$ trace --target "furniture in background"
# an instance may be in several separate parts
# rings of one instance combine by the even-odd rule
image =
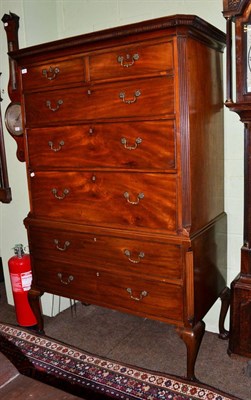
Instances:
[[[0,258],[0,282],[3,282],[4,281],[3,268],[2,262],[2,258]]]
[[[223,305],[219,321],[220,337],[227,338],[224,321],[229,302],[229,290],[226,286],[226,215],[224,211],[224,174],[222,66],[222,55],[225,45],[225,34],[196,16],[176,15],[61,40],[11,52],[10,56],[19,71],[17,82],[21,81],[22,94],[21,98],[24,128],[23,141],[18,143],[25,152],[30,200],[30,212],[25,221],[28,233],[33,276],[29,299],[38,321],[38,328],[43,332],[43,320],[40,307],[40,295],[47,292],[161,321],[175,325],[187,348],[187,377],[195,380],[194,366],[205,328],[203,318],[220,295]]]
[[[23,127],[21,111],[21,89],[20,80],[17,68],[16,62],[8,56],[9,64],[9,73],[8,94],[11,102],[7,108],[5,114],[5,124],[8,131],[17,143],[17,152],[16,154],[19,161],[25,161],[24,147],[23,132]],[[15,14],[10,12],[9,14],[3,14],[2,20],[6,34],[7,38],[7,42],[8,52],[17,51],[19,48],[18,32],[19,28],[19,17]]]
[[[244,0],[223,0],[224,8],[223,14],[227,22],[227,95],[226,106],[231,110],[237,113],[244,124],[244,237],[244,241],[241,250],[241,271],[231,284],[230,330],[229,353],[251,358],[251,246],[251,158],[250,156],[251,152],[250,146],[251,140],[251,2]],[[236,63],[236,88],[234,95],[237,99],[233,101],[233,63]],[[233,58],[232,49],[232,29],[233,21],[235,24],[235,50],[236,54]]]
[[[1,96],[1,86],[0,89],[0,202],[5,203],[10,203],[12,198],[11,193],[11,189],[9,186],[8,174],[6,157],[5,150],[3,131],[2,115],[1,108],[2,97]],[[0,276],[1,274],[1,265],[0,267]],[[0,76],[1,78],[1,74],[0,72]]]

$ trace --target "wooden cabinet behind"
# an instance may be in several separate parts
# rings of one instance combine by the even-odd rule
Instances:
[[[228,353],[251,359],[251,244],[251,159],[250,155],[251,129],[251,61],[250,57],[251,51],[251,2],[247,0],[237,0],[233,3],[228,0],[223,0],[223,14],[226,19],[227,37],[227,70],[226,89],[227,99],[225,105],[232,111],[237,113],[244,125],[244,204],[243,227],[243,245],[241,249],[241,259],[240,272],[232,282],[231,287],[230,334]],[[233,64],[236,68],[236,79],[233,79]],[[232,51],[232,45],[235,41],[235,51]]]
[[[12,54],[19,67],[22,84],[22,104],[25,127],[25,147],[31,211],[25,221],[28,231],[33,272],[33,283],[29,297],[39,322],[39,328],[43,330],[43,322],[39,306],[39,298],[45,291],[167,322],[173,323],[186,344],[188,353],[187,376],[194,379],[194,364],[204,331],[203,317],[221,294],[226,292],[226,216],[224,212],[222,54],[225,44],[225,34],[196,16],[179,15],[108,30],[24,49]],[[221,335],[226,334],[221,324]]]

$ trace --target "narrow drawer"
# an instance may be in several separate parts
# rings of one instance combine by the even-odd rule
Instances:
[[[86,302],[120,310],[147,317],[153,317],[165,321],[183,321],[183,287],[178,285],[169,284],[162,282],[157,282],[142,278],[141,276],[136,277],[123,274],[117,274],[99,269],[88,269],[76,264],[63,265],[63,264],[47,260],[33,259],[33,267],[34,285],[44,291]]]
[[[111,84],[93,86],[89,88],[83,87],[72,88],[67,90],[59,90],[47,92],[35,93],[28,93],[25,95],[26,127],[47,126],[51,124],[62,124],[68,121],[76,121],[83,122],[87,120],[126,117],[147,117],[155,115],[163,116],[174,113],[174,98],[173,77],[162,77],[143,80],[128,81]]]
[[[80,263],[84,266],[89,265],[111,270],[115,273],[123,272],[137,274],[154,277],[162,280],[162,281],[175,279],[179,280],[183,278],[183,251],[181,245],[158,242],[147,241],[100,235],[57,230],[41,229],[29,226],[29,240],[30,252],[36,257],[43,259],[54,259],[61,263],[73,262]]]
[[[76,58],[71,60],[63,61],[52,61],[54,62],[29,67],[21,69],[23,90],[26,92],[27,91],[38,88],[51,89],[58,85],[69,85],[73,83],[79,82],[83,83],[85,80],[85,75],[84,58]]]
[[[27,134],[29,161],[29,165],[31,169],[43,168],[92,168],[97,167],[143,169],[170,169],[175,168],[175,124],[174,120],[157,121],[101,124],[89,124],[50,128],[36,128],[27,130]]]
[[[163,230],[176,231],[177,227],[176,216],[177,188],[176,175],[145,173],[124,173],[94,172],[66,172],[60,173],[56,172],[39,172],[31,173],[30,186],[32,195],[31,208],[33,217],[51,218],[61,221],[74,221],[92,225],[110,226],[124,228],[147,228],[159,231]]]
[[[122,77],[126,77],[142,75],[148,75],[164,73],[173,69],[173,42],[170,41],[165,43],[151,44],[135,44],[125,47],[121,47],[113,51],[103,53],[96,55],[90,54],[89,60],[90,68],[90,76],[91,80],[112,79]]]

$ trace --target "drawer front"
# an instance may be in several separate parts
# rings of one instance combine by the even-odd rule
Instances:
[[[24,92],[34,89],[38,88],[51,89],[58,85],[67,85],[78,82],[84,82],[85,78],[84,58],[77,58],[72,60],[64,61],[58,61],[29,67],[21,69],[22,77],[22,83]]]
[[[92,168],[97,167],[147,169],[169,169],[175,167],[175,125],[174,120],[157,121],[101,124],[94,124],[49,128],[36,128],[27,130],[27,134],[29,158],[29,165],[31,169],[42,168]]]
[[[32,196],[32,216],[65,221],[75,221],[87,224],[128,228],[146,228],[160,230],[176,231],[177,227],[176,216],[177,184],[175,175],[157,174],[148,173],[144,174],[139,173],[69,172],[60,173],[54,172],[37,172],[31,174],[30,185]]]
[[[45,291],[90,303],[138,314],[146,317],[151,316],[158,319],[170,321],[183,321],[183,290],[182,286],[175,285],[162,282],[148,280],[135,275],[115,274],[111,272],[95,269],[84,268],[80,265],[64,265],[51,261],[45,260],[33,259],[33,277],[34,285]]]
[[[127,77],[135,75],[146,75],[155,74],[172,70],[173,68],[173,43],[171,42],[147,45],[143,44],[136,44],[126,47],[122,47],[108,53],[90,55],[89,59],[90,69],[90,76],[91,80],[112,79],[122,77]]]
[[[71,232],[58,230],[47,230],[29,227],[29,241],[30,251],[34,256],[42,259],[46,258],[56,260],[60,263],[80,262],[84,266],[95,266],[110,270],[116,273],[124,272],[129,273],[136,273],[144,276],[161,278],[162,280],[183,279],[183,253],[181,245],[154,242],[92,234]]]
[[[162,77],[143,80],[120,82],[115,84],[94,86],[89,88],[83,87],[29,94],[25,94],[26,123],[26,127],[45,126],[56,123],[61,124],[67,121],[83,121],[97,119],[103,119],[123,117],[147,117],[155,115],[162,115],[173,114],[174,110],[174,98],[173,77]]]

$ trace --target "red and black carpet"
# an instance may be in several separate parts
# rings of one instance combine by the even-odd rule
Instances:
[[[33,332],[17,327],[0,323],[0,350],[15,366],[23,374],[64,390],[85,399],[98,400],[112,399],[127,400],[147,399],[152,400],[236,400],[237,398],[200,383],[193,383],[181,378],[164,374],[141,369],[97,356],[54,340],[48,337],[38,335]]]

